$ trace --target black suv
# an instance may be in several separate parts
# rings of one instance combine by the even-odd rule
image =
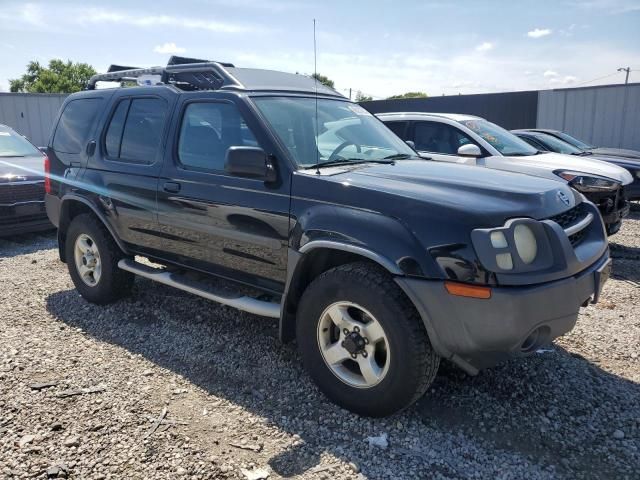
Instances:
[[[421,160],[413,150],[364,109],[308,77],[183,58],[170,60],[168,67],[127,70],[117,66],[91,80],[87,90],[66,99],[48,145],[51,186],[46,198],[48,216],[58,228],[59,253],[81,295],[92,303],[110,303],[130,291],[136,274],[248,312],[279,319],[281,340],[295,340],[309,374],[333,401],[363,415],[383,416],[407,407],[427,390],[443,356],[471,374],[513,355],[527,355],[574,327],[580,306],[596,299],[611,269],[606,236],[597,208],[561,182],[494,170]],[[136,82],[147,86],[95,90],[98,81]],[[220,290],[220,276],[231,286]],[[137,261],[135,256],[147,257],[151,263]]]

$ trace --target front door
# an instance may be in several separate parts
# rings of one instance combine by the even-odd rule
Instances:
[[[289,176],[279,167],[279,180],[270,184],[260,180],[231,176],[226,173],[224,167],[226,151],[230,146],[244,146],[261,147],[271,155],[274,151],[268,140],[256,136],[254,132],[259,131],[255,119],[244,104],[235,102],[235,97],[221,93],[213,97],[210,93],[205,96],[194,95],[185,99],[179,109],[180,118],[176,123],[172,135],[174,147],[165,161],[158,187],[159,220],[165,239],[165,252],[173,262],[278,292],[282,291],[285,283],[289,226]]]

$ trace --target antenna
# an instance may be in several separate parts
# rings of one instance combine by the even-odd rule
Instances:
[[[313,34],[314,56],[314,76],[315,98],[315,123],[316,157],[316,174],[320,176],[319,163],[319,157],[320,155],[318,142],[319,140],[318,110],[318,86],[317,63],[316,34],[316,20],[314,17],[313,22]]]

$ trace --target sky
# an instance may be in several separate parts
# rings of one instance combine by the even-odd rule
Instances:
[[[9,79],[22,75],[28,62],[34,59],[46,64],[52,57],[87,63],[104,72],[110,63],[143,67],[165,64],[171,54],[235,63],[238,67],[255,67],[310,74],[314,71],[313,40],[313,19],[316,18],[317,71],[333,79],[337,90],[346,95],[360,91],[377,99],[409,91],[423,91],[429,96],[555,88],[624,82],[624,74],[616,70],[621,67],[631,67],[630,81],[640,82],[640,0],[536,0],[486,1],[321,0],[138,0],[32,1],[0,0],[0,91],[9,91]]]

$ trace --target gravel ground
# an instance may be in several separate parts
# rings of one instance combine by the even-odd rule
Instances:
[[[5,478],[256,478],[360,478],[640,478],[640,209],[636,208],[620,233],[612,238],[614,273],[599,304],[583,310],[575,330],[544,350],[524,360],[515,360],[471,378],[445,363],[430,391],[418,404],[401,414],[382,420],[362,419],[329,403],[305,375],[293,345],[278,345],[276,322],[238,312],[139,278],[132,297],[107,307],[89,305],[75,292],[64,265],[58,261],[54,234],[25,235],[0,242],[0,477]],[[387,434],[388,447],[370,446],[366,437]]]

